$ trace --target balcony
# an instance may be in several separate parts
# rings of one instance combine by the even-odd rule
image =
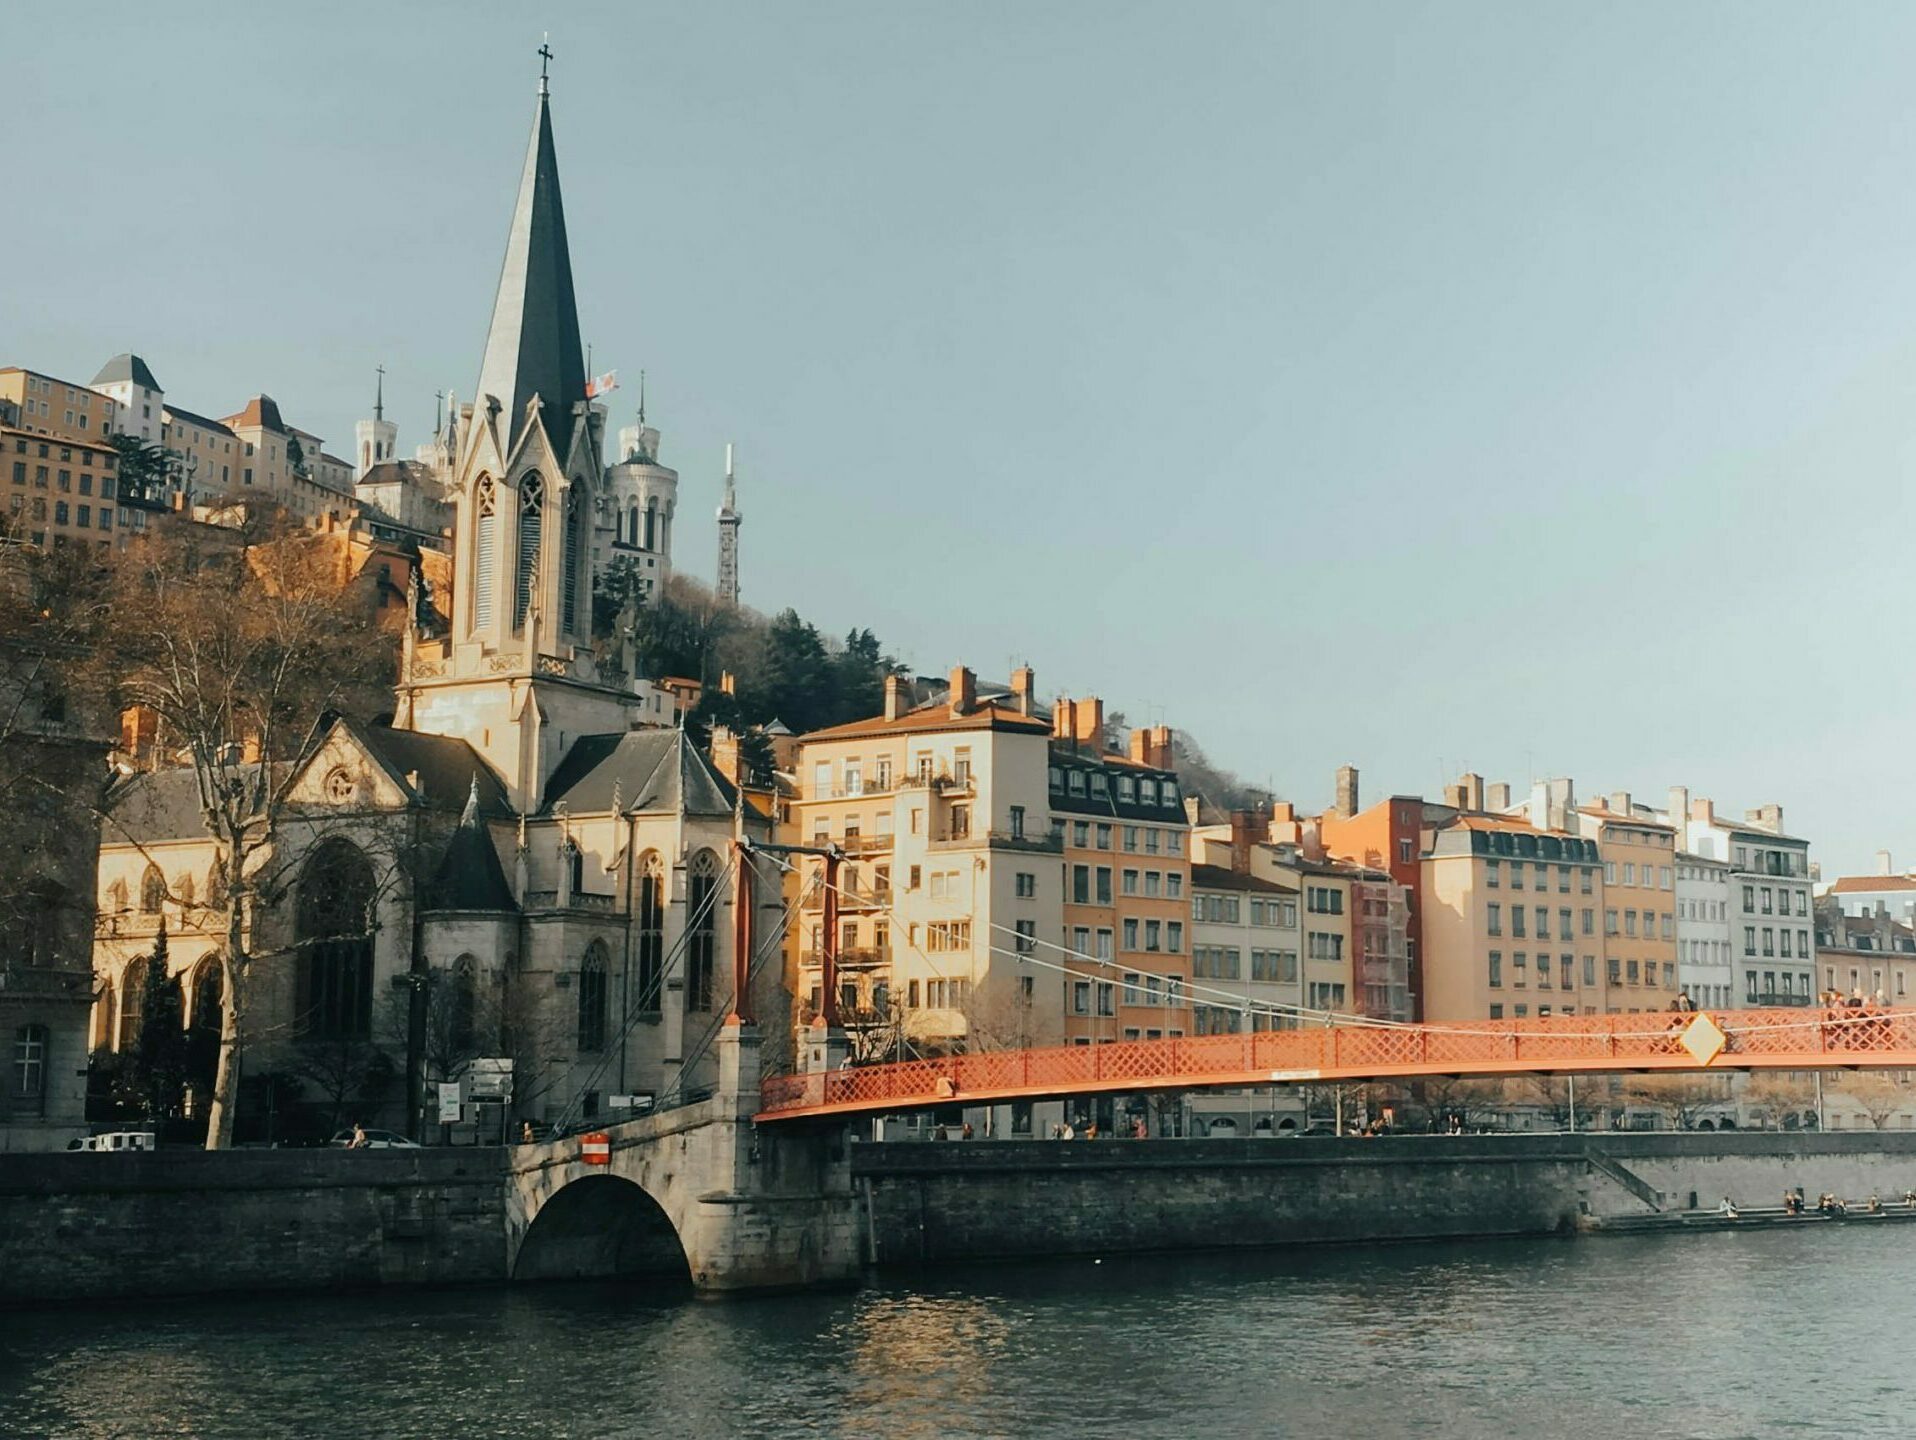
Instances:
[[[890,967],[892,960],[892,946],[872,946],[868,947],[849,947],[839,951],[836,963],[839,970],[871,970]],[[822,952],[808,949],[801,958],[802,965],[815,969],[821,968],[823,961]]]
[[[1745,1007],[1806,1007],[1812,1004],[1812,997],[1771,992],[1747,993],[1744,1000]]]
[[[839,893],[839,910],[847,913],[889,908],[892,902],[892,891],[890,886],[862,890],[840,884]],[[808,912],[823,909],[823,892],[821,887],[809,887],[804,894],[801,908]]]
[[[606,914],[616,913],[616,897],[610,894],[599,894],[591,892],[574,892],[568,904],[562,904],[559,891],[555,890],[527,891],[523,907],[527,910],[541,910],[568,909]]]
[[[838,846],[846,855],[855,856],[888,853],[894,848],[894,836],[890,834],[847,835],[837,842]]]
[[[1061,854],[1064,847],[1062,832],[1038,834],[993,830],[989,831],[971,831],[961,835],[945,834],[928,838],[927,849],[934,851],[956,849],[992,848],[1031,853]]]

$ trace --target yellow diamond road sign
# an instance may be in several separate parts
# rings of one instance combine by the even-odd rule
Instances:
[[[1706,1012],[1697,1015],[1681,1034],[1680,1043],[1700,1065],[1708,1065],[1724,1048],[1727,1042],[1727,1035]]]

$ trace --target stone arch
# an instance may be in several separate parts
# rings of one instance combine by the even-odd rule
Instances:
[[[156,864],[149,862],[142,875],[140,894],[140,912],[144,914],[157,914],[161,912],[166,898],[166,882],[163,873]]]
[[[657,1200],[636,1182],[615,1175],[600,1174],[576,1178],[551,1195],[537,1211],[519,1246],[510,1277],[516,1281],[616,1277],[650,1277],[674,1287],[690,1288],[692,1268],[672,1220]]]
[[[114,1038],[114,1049],[123,1053],[133,1050],[138,1046],[144,1019],[146,993],[150,964],[145,957],[136,957],[125,966],[120,983]]]

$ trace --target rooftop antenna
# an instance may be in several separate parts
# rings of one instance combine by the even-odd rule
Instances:
[[[541,73],[539,85],[539,95],[543,98],[549,95],[548,65],[554,55],[549,46],[549,32],[542,32],[542,45],[536,53],[541,57]]]

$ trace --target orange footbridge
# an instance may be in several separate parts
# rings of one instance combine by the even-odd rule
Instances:
[[[1275,1031],[989,1052],[772,1077],[762,1086],[759,1122],[895,1113],[952,1105],[977,1105],[1109,1093],[1462,1076],[1916,1068],[1916,1009],[1786,1009],[1559,1017],[1390,1026],[1350,1019]]]

